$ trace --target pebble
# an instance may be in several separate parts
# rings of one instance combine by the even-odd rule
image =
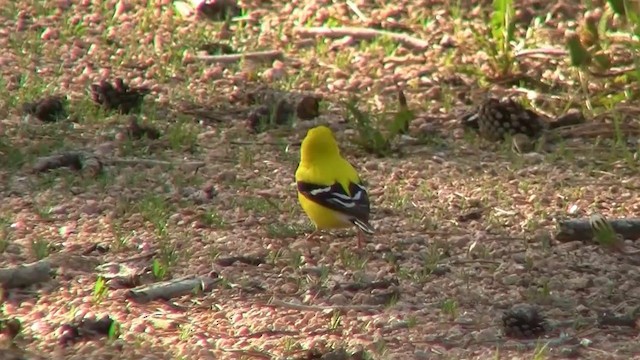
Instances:
[[[348,302],[348,300],[346,296],[342,294],[338,293],[340,294],[334,294],[334,295],[330,297],[329,301],[333,304],[336,305],[346,305]]]
[[[577,277],[579,278],[574,278],[566,280],[566,286],[570,289],[575,290],[579,290],[587,288],[591,286],[593,282],[590,278],[586,277]]]
[[[480,343],[483,342],[490,342],[496,340],[498,337],[497,331],[493,328],[489,328],[478,331],[471,332],[475,340],[476,341]]]
[[[502,279],[502,283],[505,285],[509,286],[517,284],[520,279],[520,276],[515,274],[511,274],[504,276]]]

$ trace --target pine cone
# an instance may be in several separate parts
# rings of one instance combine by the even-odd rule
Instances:
[[[66,96],[48,96],[33,102],[23,103],[22,108],[24,112],[32,115],[44,122],[55,122],[64,118],[67,116],[66,108],[67,100]]]
[[[100,83],[91,85],[91,95],[94,102],[102,106],[108,110],[117,110],[121,113],[126,114],[138,109],[141,105],[144,97],[151,91],[147,88],[131,88],[123,82],[122,78],[116,78],[113,85],[105,80],[100,81]]]
[[[467,127],[477,130],[480,136],[490,141],[502,141],[507,135],[522,134],[532,138],[538,138],[546,128],[546,124],[540,115],[531,110],[527,109],[519,103],[510,98],[497,99],[492,97],[488,99],[482,104],[478,108],[474,113],[467,114],[463,119],[463,124]]]
[[[526,304],[521,304],[513,307],[504,313],[502,317],[503,328],[506,336],[520,338],[533,338],[538,337],[546,332],[547,324],[545,318],[540,313],[536,307]]]

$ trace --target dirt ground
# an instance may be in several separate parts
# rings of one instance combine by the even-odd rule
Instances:
[[[632,25],[612,16],[602,1],[581,2],[524,0],[515,2],[513,41],[501,47],[496,43],[505,29],[490,20],[494,8],[490,1],[248,1],[225,7],[233,16],[229,22],[186,14],[188,2],[124,0],[114,1],[0,1],[0,72],[0,268],[45,261],[56,274],[27,287],[4,289],[1,359],[556,359],[640,359],[640,336],[635,322],[613,327],[601,324],[603,312],[634,318],[640,305],[640,270],[637,256],[606,249],[587,239],[556,240],[557,222],[599,213],[609,219],[637,217],[640,212],[638,70]],[[329,123],[340,142],[342,153],[357,167],[369,190],[376,234],[359,250],[352,230],[324,233],[316,244],[303,241],[313,228],[297,203],[293,176],[299,157],[299,144],[309,127]],[[462,128],[459,118],[488,96],[516,96],[529,107],[552,119],[572,109],[580,110],[588,121],[551,147],[524,154],[512,151],[511,143],[491,143]],[[415,116],[406,135],[394,139],[392,152],[378,157],[357,144],[358,133],[343,102],[353,96],[377,127],[394,120],[400,88]],[[92,102],[112,96],[90,85],[120,78],[133,89],[148,88],[135,121],[157,130],[160,138],[131,130],[132,115],[102,108]],[[546,320],[546,330],[536,338],[513,338],[503,326],[503,314],[519,303],[537,307]],[[132,294],[141,287],[194,276],[206,286],[179,296],[144,301]],[[47,123],[25,114],[22,104],[54,94],[68,96],[67,117]],[[583,67],[573,66],[565,44],[568,29],[576,32],[594,54],[607,56],[611,63],[603,67],[597,58]],[[32,171],[38,157],[79,151],[82,170]],[[295,107],[306,96],[313,115],[314,97],[321,98],[318,116],[306,116]],[[313,27],[349,28],[346,34],[309,35]],[[283,124],[260,123],[260,115],[285,112]],[[599,40],[584,31],[589,17],[598,19]],[[409,38],[371,35],[371,29],[408,34]],[[107,319],[107,326],[92,325],[81,319]],[[640,243],[627,238],[626,249],[631,253]],[[284,98],[290,108],[274,109]],[[122,102],[140,100],[123,95]]]

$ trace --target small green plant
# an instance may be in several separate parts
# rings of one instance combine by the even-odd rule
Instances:
[[[152,273],[154,277],[158,280],[164,280],[166,277],[168,272],[167,265],[158,259],[154,259],[152,265]]]
[[[622,240],[615,230],[613,228],[610,222],[602,215],[598,213],[595,213],[591,215],[589,220],[594,239],[599,245],[608,248],[614,248],[618,247],[622,245]]]
[[[374,352],[378,355],[380,356],[384,356],[388,351],[388,347],[386,341],[382,338],[373,343],[375,349]]]
[[[266,229],[267,235],[271,238],[291,238],[296,236],[299,234],[304,232],[303,230],[293,225],[286,223],[274,222],[276,223],[271,223],[267,225]]]
[[[512,43],[515,39],[515,10],[513,4],[513,0],[493,0],[493,12],[490,21],[490,35],[493,42],[486,44],[489,55],[493,60],[492,64],[499,77],[507,75],[511,72],[514,63],[514,57],[512,49]],[[478,36],[480,40],[484,37]]]
[[[102,301],[107,294],[108,290],[108,286],[107,286],[105,278],[101,276],[99,276],[96,280],[93,290],[93,298],[94,302],[99,303]]]
[[[197,145],[198,140],[197,136],[198,134],[196,130],[186,121],[180,122],[169,129],[167,133],[167,138],[172,149],[182,151],[195,152]]]
[[[534,350],[534,354],[533,355],[532,360],[544,360],[548,358],[548,351],[549,353],[548,343],[539,343]]]
[[[338,329],[342,326],[342,315],[340,311],[334,310],[330,319],[329,324],[329,329],[330,331],[334,331]]]
[[[452,321],[457,317],[458,311],[458,306],[457,302],[453,299],[447,299],[442,302],[441,307],[442,312],[449,317]]]
[[[8,219],[0,218],[0,254],[3,254],[6,250],[10,244],[11,239],[10,224],[11,223]]]
[[[426,250],[422,255],[423,266],[422,271],[422,276],[426,276],[430,275],[433,271],[437,269],[441,260],[445,257],[446,253],[448,250],[444,244],[440,243],[435,243],[428,246]]]
[[[108,340],[110,341],[114,341],[119,338],[121,332],[120,329],[120,325],[117,321],[113,320],[109,328],[108,333]]]
[[[218,229],[226,228],[227,223],[224,219],[219,213],[211,209],[209,209],[200,215],[200,219],[205,226]]]
[[[340,250],[340,258],[342,265],[346,268],[361,270],[365,267],[368,262],[369,258],[365,256],[359,256],[353,252],[345,249]]]
[[[182,324],[184,325],[180,325],[180,330],[179,339],[182,341],[186,341],[190,339],[191,335],[194,331],[194,329],[192,325],[188,324]]]
[[[301,268],[304,264],[304,258],[302,254],[298,251],[291,251],[289,255],[289,264],[293,269],[297,269]]]
[[[150,194],[143,198],[138,205],[138,209],[146,220],[153,224],[158,236],[163,237],[167,236],[167,231],[168,219],[170,214],[171,208],[165,199],[158,195]]]
[[[277,265],[278,262],[283,255],[285,250],[281,249],[277,249],[279,250],[270,250],[267,255],[266,257],[267,263],[273,265]]]
[[[295,338],[291,337],[286,337],[281,340],[281,343],[284,350],[284,353],[287,354],[293,353],[302,349],[302,346]]]
[[[412,328],[416,326],[417,324],[417,319],[415,315],[410,315],[405,321],[407,328]]]
[[[31,244],[31,249],[33,254],[37,260],[41,260],[49,256],[51,248],[51,244],[47,241],[39,237],[37,239],[32,241]]]
[[[408,108],[404,94],[400,91],[399,99],[400,105],[398,110],[390,121],[386,119],[386,114],[380,115],[374,115],[371,113],[360,110],[358,106],[358,99],[354,96],[348,101],[344,103],[347,121],[353,124],[357,133],[357,137],[353,140],[355,144],[359,146],[366,151],[377,156],[383,157],[388,156],[396,150],[392,145],[394,139],[399,135],[407,132],[410,122],[414,119],[414,115]]]

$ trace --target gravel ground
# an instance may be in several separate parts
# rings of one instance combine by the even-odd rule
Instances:
[[[603,16],[599,1],[591,5],[529,0],[518,2],[515,49],[546,49],[537,54],[516,56],[505,74],[490,53],[486,33],[492,2],[402,1],[398,2],[258,1],[240,3],[241,10],[229,24],[200,17],[184,17],[171,1],[7,1],[0,12],[0,67],[5,85],[0,91],[0,261],[3,268],[46,259],[57,272],[54,278],[25,288],[5,289],[2,318],[19,320],[23,326],[17,338],[4,329],[0,358],[121,359],[231,359],[290,358],[437,359],[535,358],[640,359],[637,326],[597,326],[601,313],[629,314],[640,306],[640,273],[636,256],[611,251],[587,241],[559,242],[554,237],[557,219],[589,217],[595,211],[609,218],[635,217],[640,213],[637,129],[637,85],[632,76],[596,76],[570,66],[568,56],[548,49],[563,49],[566,29],[580,30],[587,12]],[[371,191],[372,222],[379,232],[360,250],[352,231],[325,233],[317,244],[302,240],[312,228],[296,202],[293,175],[299,155],[297,146],[308,128],[326,122],[335,129],[345,155],[356,165]],[[539,112],[555,117],[570,108],[581,109],[600,137],[586,131],[546,152],[522,155],[511,152],[509,144],[491,144],[460,128],[459,116],[489,93],[520,96]],[[344,120],[343,100],[357,94],[361,106],[385,122],[397,108],[397,86],[402,88],[415,115],[408,137],[398,141],[401,152],[384,157],[372,156],[354,143],[357,131]],[[90,85],[120,77],[132,88],[147,87],[139,121],[160,131],[160,139],[133,138],[129,115],[102,109],[91,102]],[[260,106],[283,96],[294,104],[306,96],[321,96],[320,115],[311,120],[300,119],[256,133],[245,120]],[[133,301],[131,287],[190,276],[215,279],[207,290],[165,300]],[[549,324],[538,340],[507,337],[501,318],[513,305],[536,305]],[[35,159],[64,151],[95,152],[104,166],[102,175],[63,169],[33,174]],[[424,42],[399,44],[389,37],[362,41],[362,30],[349,37],[305,36],[301,28],[325,25],[403,31]],[[24,115],[21,104],[52,94],[68,95],[69,119],[48,123]],[[634,55],[619,19],[608,21],[606,48],[616,68],[628,66]],[[201,55],[201,48],[221,48],[223,43],[233,52],[282,50],[284,57],[221,63]],[[93,328],[82,332],[81,320],[106,317],[120,325],[117,333]],[[640,247],[639,241],[625,240],[626,249]]]

